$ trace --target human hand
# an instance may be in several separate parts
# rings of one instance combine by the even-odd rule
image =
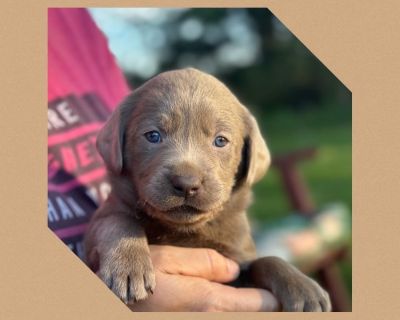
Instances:
[[[279,304],[275,297],[268,291],[254,288],[236,288],[221,284],[232,281],[239,275],[239,266],[231,260],[224,257],[212,249],[201,249],[150,245],[150,251],[156,275],[156,288],[154,294],[145,300],[128,306],[134,311],[262,311],[278,311]]]

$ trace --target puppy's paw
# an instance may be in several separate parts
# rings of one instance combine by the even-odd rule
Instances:
[[[300,273],[299,274],[291,278],[289,283],[285,286],[281,286],[277,292],[275,293],[280,301],[284,312],[327,312],[331,311],[331,306],[329,294],[323,289],[312,279]]]
[[[264,288],[272,291],[281,304],[283,312],[327,312],[331,311],[331,305],[328,293],[320,287],[318,283],[305,275],[293,266],[280,258],[276,257],[264,257],[256,260],[251,263],[249,267],[249,271],[253,282],[257,287]]]
[[[149,252],[147,248],[137,244],[135,240],[125,239],[120,241],[117,247],[110,251],[100,264],[99,276],[120,299],[127,304],[148,298],[148,294],[152,294],[155,288],[155,274]]]

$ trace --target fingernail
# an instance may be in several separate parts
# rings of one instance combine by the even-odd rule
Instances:
[[[227,260],[227,268],[229,273],[235,275],[235,276],[239,274],[239,267],[237,263],[232,260],[228,259]]]

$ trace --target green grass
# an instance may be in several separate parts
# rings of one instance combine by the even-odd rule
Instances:
[[[271,115],[256,114],[257,119],[266,139],[272,155],[277,155],[308,147],[317,147],[317,155],[312,159],[302,162],[299,166],[301,174],[305,179],[317,208],[333,202],[341,202],[346,204],[351,210],[352,200],[351,190],[352,186],[351,168],[352,154],[351,107],[344,107],[327,106],[316,108],[311,108],[301,112],[287,111]],[[283,217],[292,211],[289,204],[276,169],[271,168],[264,179],[254,186],[254,192],[255,200],[249,211],[252,218],[263,224],[272,222]],[[347,260],[340,264],[349,289],[351,290],[351,261]]]

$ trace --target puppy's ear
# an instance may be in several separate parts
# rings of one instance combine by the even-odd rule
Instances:
[[[96,143],[97,149],[104,161],[108,170],[117,175],[121,173],[123,168],[123,152],[125,131],[129,116],[134,107],[133,94],[132,94],[122,102],[112,114],[98,134]]]
[[[265,141],[262,136],[258,125],[255,118],[246,110],[246,118],[247,134],[244,139],[244,145],[242,151],[242,157],[237,179],[237,185],[241,185],[244,184],[250,186],[259,181],[265,174],[271,162],[270,154]]]

